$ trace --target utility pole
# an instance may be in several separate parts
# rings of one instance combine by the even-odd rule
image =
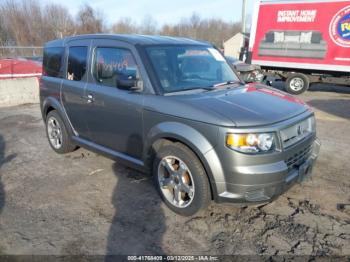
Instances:
[[[242,28],[242,34],[245,34],[246,30],[246,8],[247,0],[242,0],[242,22],[241,20]]]
[[[246,6],[247,2],[246,0],[242,0],[242,15],[241,24],[242,26],[241,31],[243,35],[243,37],[242,44],[239,56],[239,60],[243,61],[244,59],[245,61],[245,45],[246,21]]]

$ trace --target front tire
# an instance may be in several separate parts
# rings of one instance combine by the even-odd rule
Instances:
[[[194,153],[186,146],[180,143],[172,143],[161,147],[156,154],[153,164],[153,176],[156,187],[161,197],[167,206],[174,212],[183,216],[190,216],[207,207],[211,200],[211,193],[207,175],[200,161]]]
[[[46,132],[49,143],[51,147],[56,153],[63,154],[71,152],[75,150],[77,146],[73,144],[71,140],[66,127],[62,119],[58,113],[54,110],[49,112],[46,118]]]

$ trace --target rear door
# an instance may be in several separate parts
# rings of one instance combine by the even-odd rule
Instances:
[[[139,68],[137,60],[137,53],[133,46],[116,40],[102,39],[97,39],[92,41],[91,62],[91,68],[85,95],[91,98],[91,103],[88,104],[88,113],[85,117],[93,142],[140,160],[143,146],[143,126],[142,122],[143,104],[144,97],[143,93],[132,91],[118,84],[121,80],[139,78]]]
[[[66,68],[63,81],[62,82],[62,89],[61,96],[64,107],[71,123],[74,129],[79,135],[80,137],[89,138],[89,134],[85,120],[87,101],[84,95],[84,93],[87,81],[88,62],[88,57],[91,40],[76,40],[68,43],[66,50]]]

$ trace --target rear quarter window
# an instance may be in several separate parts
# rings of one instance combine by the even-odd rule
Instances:
[[[63,62],[64,48],[62,47],[52,47],[50,48],[46,48],[44,49],[43,60],[43,75],[53,77],[62,77],[62,68]]]

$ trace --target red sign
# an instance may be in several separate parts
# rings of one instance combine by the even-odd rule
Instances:
[[[266,2],[260,3],[255,22],[252,27],[250,49],[253,53],[252,62],[263,66],[271,66],[325,70],[350,72],[350,1],[338,0],[328,1],[318,0],[310,0],[308,1],[282,2]]]

